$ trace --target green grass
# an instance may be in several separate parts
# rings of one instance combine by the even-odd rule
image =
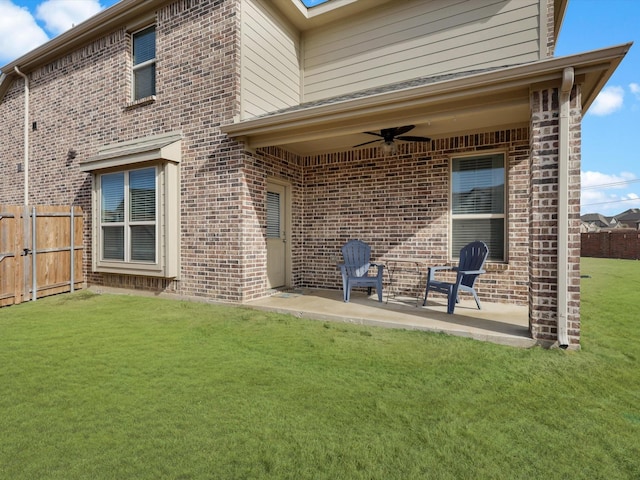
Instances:
[[[0,310],[0,479],[468,479],[640,479],[640,322],[637,313],[640,284],[640,262],[583,259],[583,293],[582,297],[583,349],[576,351],[510,348],[446,335],[318,322],[245,309],[131,296],[94,295],[86,292],[58,296]]]

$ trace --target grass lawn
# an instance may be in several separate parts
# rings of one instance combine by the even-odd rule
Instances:
[[[582,308],[583,334],[582,351],[519,349],[438,334],[319,322],[246,309],[130,296],[94,295],[84,291],[0,309],[0,479],[422,479],[640,479],[640,320],[637,313],[640,288],[640,262],[583,258]]]

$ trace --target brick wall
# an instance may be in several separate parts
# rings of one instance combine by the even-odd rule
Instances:
[[[531,229],[529,262],[531,275],[529,297],[530,330],[533,337],[542,340],[555,341],[557,337],[557,286],[558,270],[557,266],[558,232],[557,226],[558,194],[559,93],[557,87],[533,92],[531,96],[532,124],[531,147],[531,201],[530,224]],[[569,181],[569,220],[568,233],[570,240],[568,247],[568,330],[570,343],[578,345],[580,334],[580,319],[579,315],[580,297],[580,231],[580,155],[581,133],[581,99],[579,86],[575,86],[571,94],[569,129],[570,129],[568,169]]]
[[[340,247],[350,239],[360,239],[371,244],[373,258],[390,257],[419,258],[432,265],[449,264],[451,257],[448,244],[449,228],[449,163],[452,156],[494,150],[504,150],[508,164],[508,261],[504,263],[488,263],[488,272],[478,283],[478,293],[483,298],[526,305],[528,285],[528,222],[529,136],[527,127],[481,134],[473,134],[440,139],[428,144],[400,144],[398,156],[380,157],[375,148],[304,158],[304,250],[302,255],[308,261],[303,283],[312,287],[341,287],[341,278],[335,264],[340,260]],[[408,295],[417,295],[415,278],[408,275],[403,288]]]
[[[629,259],[637,260],[640,259],[640,232],[633,230],[615,231],[584,233],[581,234],[581,256],[588,257],[606,258]]]
[[[220,133],[219,125],[231,122],[238,111],[239,67],[238,43],[239,1],[180,0],[160,7],[157,14],[157,93],[155,102],[131,106],[130,35],[124,28],[118,29],[28,74],[31,82],[30,122],[37,122],[37,128],[30,132],[30,204],[79,204],[85,213],[85,245],[84,268],[89,283],[155,290],[213,298],[224,301],[241,301],[244,278],[241,268],[245,261],[242,203],[246,196],[243,174],[245,155],[240,146]],[[182,268],[180,281],[132,276],[91,273],[91,176],[79,170],[78,162],[96,154],[100,146],[172,131],[183,132],[181,172],[181,246]],[[23,157],[23,81],[18,78],[0,104],[2,157],[0,164],[0,203],[23,203],[23,174],[16,171]],[[68,160],[69,149],[76,150],[76,159]]]
[[[556,42],[556,37],[559,32],[555,32],[555,26],[554,17],[555,11],[554,6],[555,0],[547,0],[546,5],[546,24],[544,30],[546,34],[546,56],[551,58],[554,54]],[[544,1],[541,7],[544,8]]]

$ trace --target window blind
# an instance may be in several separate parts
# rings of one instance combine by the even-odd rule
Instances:
[[[101,222],[124,222],[124,173],[115,173],[113,174],[106,174],[101,176]]]
[[[504,213],[504,168],[502,155],[493,155],[484,157],[464,158],[453,159],[452,186],[452,210],[454,214]]]
[[[477,240],[484,242],[489,248],[489,260],[502,261],[504,258],[504,218],[484,219],[453,219],[452,253],[457,257],[461,248],[467,244]]]
[[[123,261],[125,256],[124,249],[124,226],[102,226],[102,240],[103,248],[102,255],[105,260],[118,260]]]
[[[151,26],[133,35],[133,59],[134,65],[137,65],[153,59],[156,57],[155,26]]]
[[[135,99],[140,99],[155,95],[156,73],[156,68],[155,64],[153,64],[137,69],[134,73],[135,95]]]
[[[140,170],[132,170],[129,174],[130,208],[130,221],[134,222],[139,221],[154,221],[156,217],[156,191],[155,168],[148,168]]]
[[[142,261],[155,262],[156,242],[155,225],[137,225],[135,226],[131,226],[131,260],[136,261]]]
[[[280,218],[280,194],[273,192],[267,192],[267,238],[279,238],[281,229],[280,226],[281,219]]]
[[[151,26],[133,35],[133,63],[134,67],[133,71],[134,79],[134,99],[140,99],[155,95],[156,75],[156,66],[155,62],[156,52],[156,35],[155,26]]]

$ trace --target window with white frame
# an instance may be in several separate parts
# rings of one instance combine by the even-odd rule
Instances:
[[[94,272],[150,276],[169,278],[179,278],[180,264],[180,186],[181,132],[170,132],[104,146],[99,149],[96,155],[80,161],[80,169],[93,175],[92,203],[93,207],[93,217],[92,268]]]
[[[157,263],[157,210],[157,174],[156,167],[139,169],[98,175],[100,200],[100,230],[101,238],[100,261],[111,261]]]
[[[156,31],[155,26],[151,26],[133,34],[133,101],[153,96],[156,92]]]
[[[487,244],[489,251],[489,259],[495,261],[504,261],[506,248],[505,195],[506,172],[505,167],[505,155],[501,153],[493,153],[483,155],[453,158],[451,169],[451,215],[452,223],[451,246],[452,255],[456,257],[463,246],[472,241],[479,240]]]

